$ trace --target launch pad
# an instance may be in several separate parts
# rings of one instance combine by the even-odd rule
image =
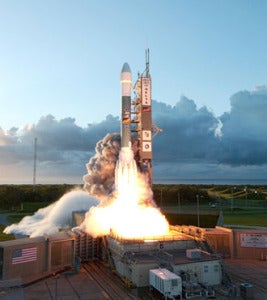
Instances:
[[[188,283],[201,282],[207,284],[217,285],[221,283],[222,274],[221,271],[220,258],[212,256],[208,253],[197,248],[199,246],[194,238],[187,235],[183,234],[173,227],[169,235],[154,237],[150,237],[147,239],[122,239],[111,234],[107,238],[107,243],[111,260],[110,260],[119,275],[132,287],[145,287],[149,285],[149,269],[165,268],[179,275],[183,275]]]

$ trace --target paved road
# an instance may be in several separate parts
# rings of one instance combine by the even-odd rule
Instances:
[[[5,226],[10,225],[10,223],[7,219],[7,218],[9,214],[0,214],[0,224],[5,225]]]
[[[260,300],[267,299],[267,284],[266,286],[267,280],[267,261],[250,260],[234,259],[224,259],[224,266],[228,275],[230,276],[232,282],[238,289],[241,283],[249,283],[253,285],[253,292],[255,300]]]
[[[222,226],[229,228],[233,228],[248,229],[264,230],[266,230],[267,228],[267,227],[259,226],[255,226],[243,225],[229,224],[225,224]]]
[[[108,280],[102,280],[100,285],[98,281],[89,274],[87,270],[82,266],[79,273],[73,273],[69,272],[63,273],[59,275],[42,280],[34,284],[24,288],[24,299],[29,300],[40,300],[38,299],[47,300],[55,299],[62,300],[86,300],[90,299],[99,300],[111,300],[140,299],[132,295],[132,297],[124,296],[118,296],[114,297],[108,293],[108,289],[107,288],[108,284]],[[108,268],[103,266],[103,272],[107,271],[111,278],[117,276]],[[126,293],[122,294],[126,296]]]

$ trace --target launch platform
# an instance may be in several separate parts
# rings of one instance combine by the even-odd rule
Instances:
[[[147,239],[122,239],[111,234],[107,238],[107,244],[113,266],[121,277],[131,286],[136,287],[144,287],[149,285],[149,270],[157,268],[165,268],[179,275],[183,274],[184,278],[189,282],[195,282],[212,285],[216,285],[221,283],[222,276],[220,258],[211,255],[207,252],[199,249],[199,244],[194,238],[180,232],[173,227],[170,234]]]

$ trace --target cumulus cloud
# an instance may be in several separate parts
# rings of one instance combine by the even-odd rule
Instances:
[[[88,160],[94,153],[94,149],[97,142],[110,131],[119,132],[119,118],[109,115],[101,122],[94,124],[89,124],[84,128],[77,125],[74,118],[67,118],[57,121],[53,115],[41,117],[37,124],[27,125],[20,129],[16,128],[5,131],[0,128],[0,159],[1,169],[4,170],[0,179],[2,182],[6,182],[6,176],[12,176],[12,170],[15,177],[25,178],[24,181],[31,180],[32,174],[34,150],[34,139],[37,138],[37,159],[38,163],[37,174],[43,181],[50,177],[53,181],[57,179],[64,182],[72,181],[74,177],[79,178],[82,184],[82,176],[86,170],[85,165]]]
[[[217,117],[204,106],[198,108],[193,100],[184,96],[173,106],[153,100],[153,118],[163,132],[156,136],[153,143],[154,172],[156,177],[173,176],[173,177],[184,174],[188,177],[205,177],[205,171],[210,177],[216,166],[218,170],[228,170],[232,167],[236,168],[233,174],[237,174],[236,169],[241,170],[243,166],[262,166],[267,164],[267,128],[265,119],[267,114],[267,86],[259,86],[251,91],[241,91],[235,94],[230,98],[231,108],[229,112],[225,112],[222,116]],[[37,174],[42,182],[51,178],[52,182],[67,182],[78,177],[83,184],[83,176],[92,168],[99,167],[104,162],[96,160],[98,151],[107,151],[107,163],[112,159],[112,167],[118,151],[112,153],[108,152],[113,147],[118,147],[117,141],[118,135],[112,135],[111,139],[105,139],[106,134],[120,133],[120,119],[109,114],[102,122],[90,124],[83,128],[77,125],[74,118],[68,118],[57,120],[53,115],[44,116],[35,124],[28,125],[21,129],[15,128],[6,131],[0,128],[0,146],[1,182],[5,181],[8,176],[28,178],[29,183],[32,176],[34,141],[35,136],[38,140],[37,146],[38,162]],[[112,182],[106,180],[104,189],[111,189]],[[87,176],[84,180],[93,180],[96,184],[99,178],[91,178]],[[224,172],[217,171],[218,176],[223,176]],[[96,190],[101,188],[95,185]],[[265,172],[261,172],[263,177]]]
[[[233,95],[230,100],[231,102],[231,108],[230,112],[226,113],[221,117],[222,127],[221,129],[222,135],[220,146],[220,157],[217,158],[219,162],[235,165],[254,165],[267,163],[267,138],[266,140],[267,132],[266,120],[267,108],[267,86],[262,86],[250,91],[241,91]]]
[[[182,161],[186,159],[193,159],[214,160],[214,150],[218,142],[215,131],[219,125],[218,119],[205,107],[197,108],[194,101],[183,96],[175,106],[171,107],[163,103],[154,102],[153,110],[154,118],[158,124],[159,127],[163,128],[163,132],[154,140],[154,156],[156,161],[166,161],[171,162],[178,161]]]

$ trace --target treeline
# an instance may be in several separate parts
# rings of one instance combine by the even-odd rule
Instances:
[[[51,203],[57,200],[67,192],[78,186],[77,185],[59,184],[61,185],[35,185],[34,187],[31,185],[0,185],[0,209],[11,209],[20,205],[25,202],[47,202]]]
[[[31,185],[0,185],[0,209],[11,209],[17,207],[26,202],[46,202],[51,203],[57,200],[66,193],[78,186],[76,185],[63,184],[55,185],[51,185],[35,185],[34,187]],[[201,203],[208,202],[210,201],[207,191],[200,186],[192,185],[167,185],[155,184],[152,188],[155,202],[159,205],[177,205],[179,200],[181,204],[196,203],[197,194]],[[82,184],[78,187],[82,188]]]

